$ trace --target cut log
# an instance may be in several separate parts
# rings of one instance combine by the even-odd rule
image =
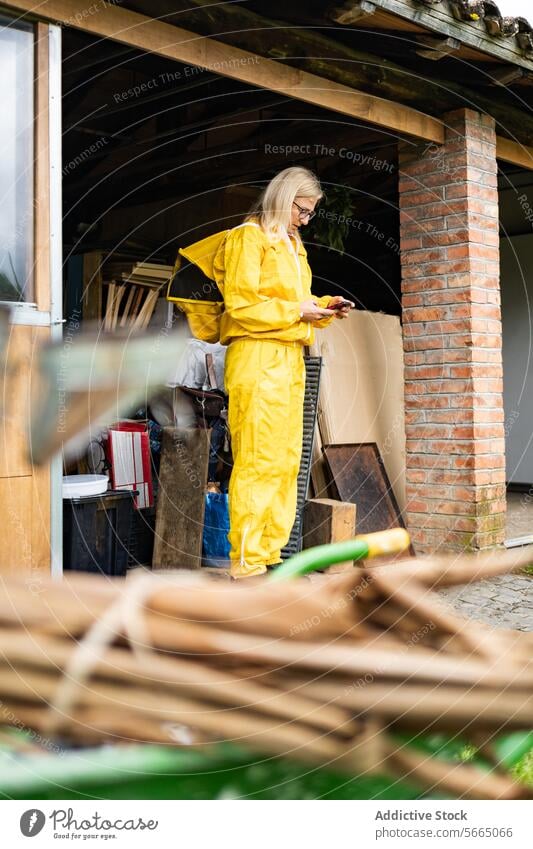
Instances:
[[[210,431],[202,429],[184,429],[168,427],[164,429],[163,434],[155,531],[155,540],[152,566],[153,570],[182,568],[196,569],[201,567],[203,526],[210,440]]]
[[[325,498],[316,498],[306,502],[304,513],[304,531],[303,548],[309,548],[320,545],[345,541],[353,538],[356,534],[356,504]],[[331,566],[328,570],[329,573],[344,571],[354,565],[352,561]]]

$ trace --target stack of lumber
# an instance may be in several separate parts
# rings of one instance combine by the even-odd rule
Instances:
[[[165,290],[172,273],[172,266],[155,263],[139,262],[127,271],[122,269],[117,279],[112,279],[107,282],[107,299],[104,320],[104,330],[112,331],[118,327],[127,327],[134,331],[147,329],[160,293]]]
[[[201,745],[229,739],[261,752],[281,754],[357,774],[367,771],[390,771],[473,798],[522,798],[528,792],[496,767],[492,774],[465,764],[450,764],[427,758],[394,742],[393,732],[443,731],[464,734],[490,756],[490,740],[500,730],[529,730],[533,713],[532,635],[491,630],[453,615],[428,587],[443,566],[419,559],[387,567],[356,569],[349,575],[336,575],[319,584],[301,578],[281,585],[273,582],[222,584],[196,574],[177,572],[160,577],[145,574],[122,583],[80,574],[58,583],[42,581],[34,595],[24,575],[4,579],[0,599],[0,675],[1,723],[16,721],[47,735],[89,744],[105,740]],[[494,557],[487,562],[462,558],[445,568],[447,582],[498,572]],[[500,573],[532,560],[532,552],[508,552],[499,568]]]

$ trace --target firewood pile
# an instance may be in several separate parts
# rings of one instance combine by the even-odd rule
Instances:
[[[226,739],[260,752],[283,755],[355,774],[376,771],[410,775],[425,785],[476,798],[522,798],[528,792],[500,770],[485,773],[467,764],[450,764],[426,757],[393,741],[395,732],[450,732],[468,737],[489,757],[492,737],[503,730],[530,730],[533,713],[532,635],[495,630],[454,616],[431,587],[460,583],[507,571],[533,559],[522,551],[471,558],[403,561],[392,565],[360,568],[318,582],[302,579],[281,583],[225,584],[188,572],[133,576],[122,582],[77,573],[59,583],[21,575],[4,578],[0,595],[0,675],[1,723],[17,722],[55,739],[81,744],[140,741],[204,747]]]

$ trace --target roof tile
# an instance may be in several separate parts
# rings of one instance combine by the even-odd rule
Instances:
[[[490,0],[417,0],[421,5],[449,10],[457,20],[468,22],[475,22],[483,20],[485,26],[490,35],[496,38],[507,38],[516,37],[520,48],[525,52],[531,54],[533,50],[533,27],[525,17],[515,17],[502,14],[497,2]]]

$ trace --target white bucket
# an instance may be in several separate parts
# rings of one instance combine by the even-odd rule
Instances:
[[[108,487],[108,475],[87,474],[85,475],[71,475],[63,477],[62,492],[63,499],[67,499],[98,495],[104,493]]]

